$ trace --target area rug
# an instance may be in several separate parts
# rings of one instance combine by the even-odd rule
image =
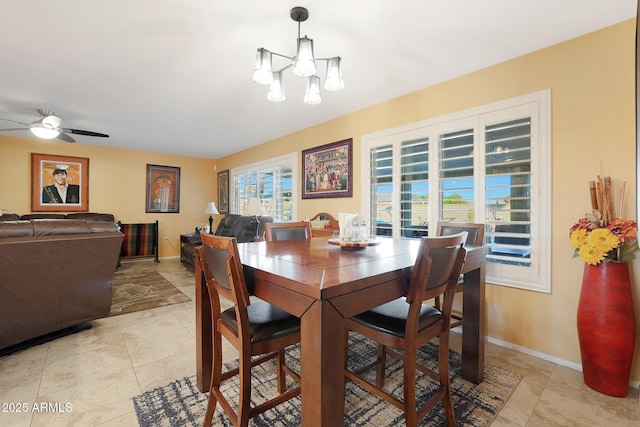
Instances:
[[[450,350],[450,372],[452,379],[452,396],[458,426],[489,426],[521,380],[520,375],[490,364],[485,365],[485,380],[478,386],[461,378],[461,354]],[[133,404],[141,427],[161,426],[201,426],[206,412],[207,394],[198,392],[194,376],[182,378],[162,387],[151,390],[133,398]],[[401,411],[351,382],[347,382],[345,394],[345,426],[389,426],[404,425],[404,417]],[[299,426],[301,414],[299,396],[250,420],[251,426]],[[268,362],[252,370],[252,406],[275,394],[275,376],[274,363]],[[351,367],[359,366],[375,357],[376,348],[374,343],[359,335],[351,334],[349,341],[349,353],[348,362]],[[384,386],[395,395],[402,396],[402,363],[390,357],[387,363],[387,379]],[[447,425],[442,405],[438,404],[418,425],[423,426],[438,426]],[[418,400],[424,401],[437,384],[427,376],[419,374],[417,388]],[[418,351],[423,364],[433,367],[437,362],[437,344],[429,343]],[[287,363],[299,370],[299,346],[294,346],[287,350]],[[218,405],[214,417],[213,425],[231,427],[232,424]],[[237,382],[227,381],[224,393],[236,402],[238,393]]]
[[[190,301],[191,299],[163,277],[158,272],[132,265],[124,265],[115,273],[112,287],[113,291],[112,304],[110,314],[112,316],[144,310]]]

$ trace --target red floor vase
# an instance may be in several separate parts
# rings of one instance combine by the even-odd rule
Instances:
[[[627,395],[635,343],[636,325],[628,262],[609,262],[596,265],[585,264],[583,279],[577,314],[577,326],[581,352],[584,382],[593,389],[610,396],[623,397]]]

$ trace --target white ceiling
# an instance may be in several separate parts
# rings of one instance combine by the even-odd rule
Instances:
[[[316,1],[258,0],[2,0],[0,12],[0,117],[25,122],[39,119],[37,108],[51,109],[63,119],[63,127],[109,133],[108,139],[74,135],[78,143],[184,155],[214,159],[486,67],[637,16],[635,0],[333,0]],[[341,56],[346,89],[339,92],[322,91],[323,103],[313,106],[302,103],[306,80],[286,70],[283,76],[287,100],[277,104],[266,100],[266,87],[254,83],[251,78],[258,46],[293,57],[298,26],[288,15],[293,6],[307,6],[310,15],[300,31],[313,39],[316,57]],[[1,133],[30,138],[28,130]],[[0,128],[12,128],[16,125],[0,120]]]

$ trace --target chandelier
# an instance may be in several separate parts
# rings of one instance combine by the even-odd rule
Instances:
[[[331,91],[343,90],[344,84],[341,71],[341,60],[340,56],[328,58],[314,58],[313,40],[305,36],[300,38],[300,23],[307,20],[309,16],[308,10],[303,7],[293,7],[290,13],[291,18],[298,23],[298,34],[296,55],[292,57],[274,52],[261,48],[257,49],[256,64],[252,79],[259,84],[269,85],[267,99],[274,102],[280,102],[286,99],[283,86],[282,72],[293,67],[293,73],[299,76],[307,78],[307,87],[303,102],[309,104],[321,104],[320,87],[320,78],[317,74],[317,61],[326,61],[326,73],[324,88]],[[289,60],[286,66],[274,72],[272,68],[272,55]]]

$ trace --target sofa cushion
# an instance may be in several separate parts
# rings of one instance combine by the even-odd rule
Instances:
[[[32,221],[34,236],[60,235],[63,234],[76,234],[91,233],[91,230],[86,220],[78,220],[66,219],[62,220],[52,219],[34,219]]]
[[[19,220],[20,218],[20,216],[16,214],[4,214],[0,215],[0,221],[12,221]]]
[[[16,220],[12,221],[0,221],[0,238],[19,237],[32,237],[34,233],[32,222],[28,220]]]
[[[115,217],[111,214],[97,213],[85,212],[83,213],[70,213],[66,215],[66,219],[83,219],[89,221],[98,221],[115,222]]]
[[[37,219],[65,219],[66,215],[65,214],[49,213],[39,213],[33,214],[26,214],[21,216],[20,219],[26,220]]]

